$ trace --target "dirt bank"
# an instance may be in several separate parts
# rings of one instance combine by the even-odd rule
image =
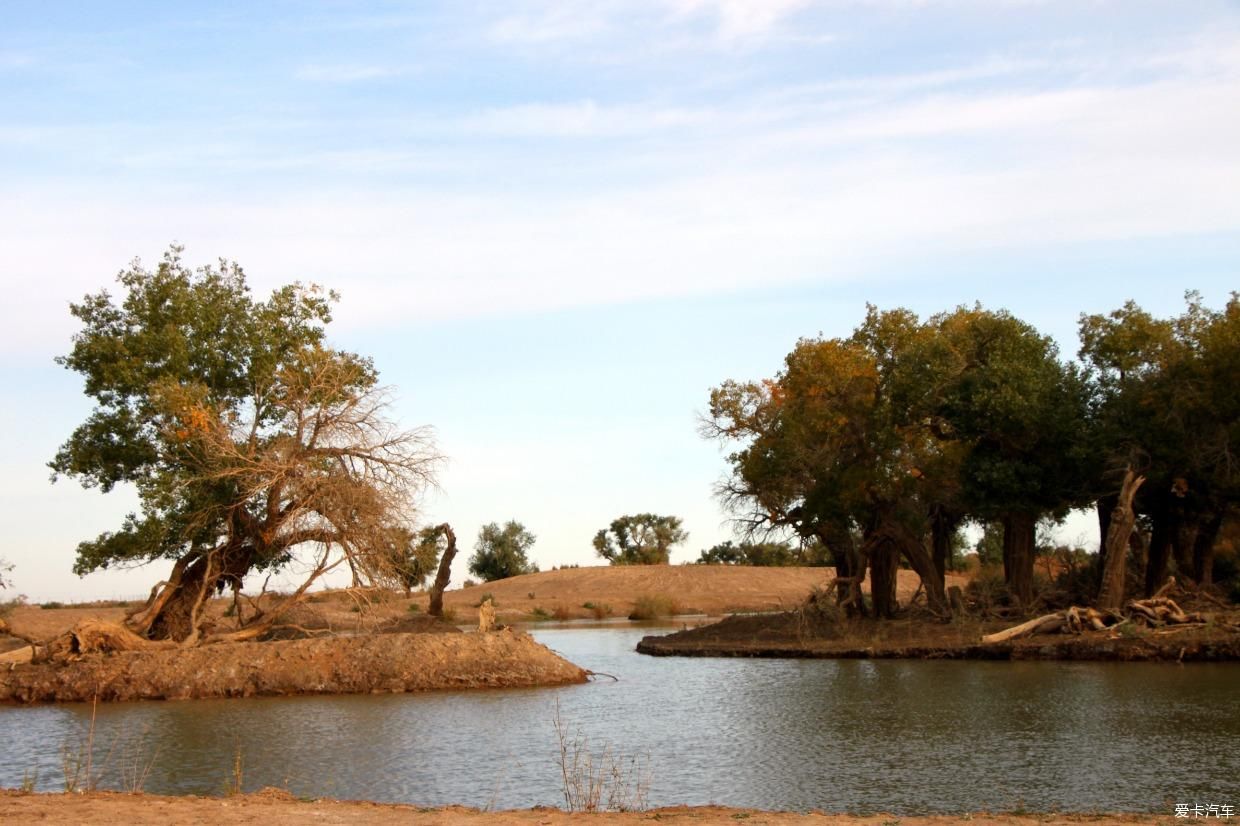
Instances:
[[[398,633],[219,645],[88,655],[68,664],[28,664],[0,666],[0,702],[90,701],[96,694],[100,700],[175,699],[269,695],[408,692],[441,689],[548,686],[584,682],[588,674],[522,633],[507,631],[495,633],[402,634]]]
[[[564,826],[568,824],[589,824],[593,826],[635,826],[656,821],[689,826],[734,826],[739,823],[779,826],[886,826],[895,822],[903,826],[945,826],[967,820],[976,826],[1065,826],[1069,824],[1093,824],[1097,826],[1174,823],[1173,815],[1066,815],[1046,814],[897,817],[879,814],[866,816],[764,812],[759,810],[716,807],[677,807],[626,813],[572,814],[548,808],[517,811],[485,812],[459,807],[428,809],[413,806],[325,800],[295,800],[285,792],[275,791],[221,798],[169,797],[98,792],[81,795],[28,794],[0,791],[0,820],[14,824],[74,823],[85,824],[150,824],[154,826],[180,826],[205,822],[291,826],[308,822],[330,826],[337,824],[408,824],[412,826]]]
[[[1224,627],[1148,630],[1122,635],[1112,631],[1079,634],[1042,634],[1004,643],[980,644],[980,636],[1010,626],[1012,621],[941,623],[923,620],[850,621],[828,629],[807,627],[797,612],[768,615],[728,617],[720,622],[667,635],[644,637],[636,648],[641,653],[657,656],[828,658],[1021,659],[1132,661],[1240,661],[1240,633]]]

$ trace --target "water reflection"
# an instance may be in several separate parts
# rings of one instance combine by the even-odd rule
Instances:
[[[990,809],[1167,811],[1167,800],[1235,801],[1239,771],[1240,704],[1237,665],[760,660],[647,658],[632,649],[648,628],[536,628],[539,639],[583,666],[621,678],[560,689],[123,704],[98,707],[96,746],[111,786],[120,785],[121,755],[156,754],[146,788],[153,792],[213,794],[232,784],[234,757],[240,752],[245,789],[274,785],[302,795],[508,808],[562,803],[552,720],[558,700],[563,720],[620,753],[649,757],[652,804],[715,802],[739,806],[912,813]],[[36,771],[43,790],[62,785],[61,752],[89,722],[90,706],[0,708],[0,786],[17,786]]]

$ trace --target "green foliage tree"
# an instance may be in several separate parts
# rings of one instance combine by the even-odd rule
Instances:
[[[645,513],[622,516],[612,521],[608,529],[600,529],[593,539],[593,545],[598,555],[614,565],[637,565],[668,564],[672,547],[687,540],[688,535],[678,517]]]
[[[760,566],[767,567],[784,567],[804,564],[800,553],[786,543],[770,542],[743,542],[736,544],[729,540],[701,551],[697,564]]]
[[[1001,565],[1003,560],[1003,529],[1002,524],[996,521],[983,522],[983,532],[976,544],[974,549],[980,564],[984,566]]]
[[[519,522],[510,519],[502,527],[494,522],[483,526],[480,530],[469,565],[470,572],[488,582],[538,571],[538,567],[529,560],[527,554],[537,539]]]
[[[948,544],[941,563],[937,563],[923,540],[934,523],[936,508],[946,517],[955,460],[937,434],[928,399],[943,380],[935,372],[948,363],[930,348],[925,326],[904,309],[882,313],[871,307],[863,324],[847,339],[802,339],[775,378],[759,382],[726,382],[711,392],[710,417],[703,423],[702,434],[741,447],[727,456],[733,470],[717,491],[747,537],[788,529],[829,549],[836,568],[839,599],[852,611],[864,611],[859,585],[870,567],[872,603],[881,616],[893,612],[898,561],[902,555],[926,582],[929,601],[939,610],[945,609],[943,580]],[[949,539],[955,528],[942,532]]]
[[[128,515],[120,527],[78,545],[75,572],[167,559],[174,562],[170,577],[154,589],[146,607],[129,619],[134,630],[154,638],[200,640],[205,599],[220,588],[240,589],[247,573],[280,569],[297,559],[308,577],[289,599],[231,634],[235,639],[257,636],[324,574],[344,564],[356,579],[376,580],[388,573],[395,531],[408,529],[416,494],[431,481],[438,458],[425,431],[401,431],[386,416],[386,397],[370,359],[326,346],[325,330],[336,295],[295,283],[279,288],[264,301],[252,298],[241,267],[229,261],[191,271],[174,246],[153,271],[136,262],[117,276],[124,295],[119,302],[103,290],[70,307],[82,326],[61,365],[82,375],[95,407],[49,463],[54,472],[108,492],[120,483],[135,487],[141,512]]]
[[[415,532],[406,527],[398,527],[392,531],[390,540],[387,546],[385,563],[389,570],[388,578],[399,584],[408,596],[413,589],[422,587],[428,578],[436,569],[442,550],[442,532],[436,527],[427,527]]]
[[[1107,315],[1082,315],[1080,322],[1081,356],[1091,367],[1100,398],[1096,418],[1097,438],[1113,472],[1100,489],[1099,512],[1103,535],[1123,470],[1131,468],[1148,477],[1134,504],[1151,529],[1144,585],[1148,595],[1163,583],[1173,560],[1180,576],[1207,583],[1211,581],[1215,543],[1240,494],[1240,470],[1233,458],[1240,444],[1240,387],[1234,378],[1240,374],[1240,297],[1234,292],[1222,310],[1207,309],[1198,293],[1188,292],[1185,311],[1176,318],[1157,319],[1131,301]]]
[[[1060,361],[1055,343],[1026,323],[1003,311],[985,311],[980,308],[954,310],[931,320],[943,342],[955,353],[959,365],[938,395],[936,412],[964,449],[960,472],[961,497],[969,513],[980,519],[1002,522],[1005,581],[1013,595],[1025,606],[1032,602],[1037,522],[1044,516],[1062,517],[1070,508],[1090,501],[1089,483],[1097,461],[1090,452],[1089,425],[1090,388],[1079,370]]]

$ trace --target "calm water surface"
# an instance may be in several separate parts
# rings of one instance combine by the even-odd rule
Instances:
[[[105,785],[120,785],[119,773],[151,762],[148,792],[214,794],[231,784],[235,755],[241,754],[243,787],[282,786],[298,795],[505,808],[563,804],[553,723],[558,702],[561,719],[600,748],[647,761],[650,805],[713,803],[793,810],[956,812],[986,809],[1172,811],[1174,801],[1240,805],[1240,665],[886,661],[827,661],[648,658],[633,653],[634,644],[651,629],[566,627],[535,630],[536,638],[584,667],[620,678],[565,688],[394,695],[133,703],[98,707],[95,762],[107,766]],[[14,787],[37,774],[37,786],[50,791],[62,787],[62,747],[74,744],[91,717],[89,705],[0,708],[0,786]]]

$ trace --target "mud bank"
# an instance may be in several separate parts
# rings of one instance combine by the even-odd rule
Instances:
[[[1192,629],[1167,635],[1154,631],[1129,637],[1100,631],[1076,635],[1054,634],[1037,635],[1005,643],[981,644],[979,631],[931,623],[858,625],[837,634],[823,635],[800,626],[794,613],[760,616],[733,616],[716,623],[663,636],[647,636],[637,644],[637,652],[657,656],[877,659],[905,658],[914,659],[1049,660],[1208,662],[1240,662],[1240,634],[1222,629]]]
[[[588,674],[523,633],[507,631],[495,633],[389,634],[217,645],[88,655],[69,663],[22,664],[0,667],[0,702],[27,703],[62,701],[179,699],[311,694],[392,693],[447,689],[550,686],[586,682]]]
[[[120,823],[171,826],[208,822],[249,823],[279,826],[312,822],[319,824],[410,824],[414,826],[499,826],[503,824],[550,826],[585,823],[594,826],[628,826],[656,821],[704,826],[744,823],[767,824],[778,826],[878,826],[897,822],[905,826],[944,826],[966,820],[975,826],[1052,826],[1087,823],[1093,825],[1174,823],[1171,814],[1087,814],[973,814],[896,818],[881,814],[866,815],[778,812],[718,807],[674,807],[626,813],[570,813],[546,807],[519,811],[481,811],[460,807],[427,809],[407,805],[325,800],[298,800],[280,790],[266,790],[258,793],[221,798],[173,797],[97,792],[80,795],[19,793],[0,791],[0,817],[7,823]]]

